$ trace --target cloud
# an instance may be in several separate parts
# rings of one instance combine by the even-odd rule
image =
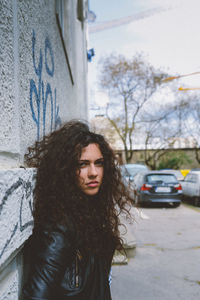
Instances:
[[[143,51],[149,55],[149,59],[154,66],[166,66],[176,73],[193,72],[200,69],[200,41],[199,36],[200,20],[199,16],[200,6],[200,1],[193,0],[189,1],[184,1],[182,0],[180,5],[168,10],[144,19],[137,21],[137,25],[133,22],[125,27],[126,32],[130,37],[126,44],[121,47],[121,51],[129,55],[133,55],[133,49],[136,51]]]
[[[147,58],[152,65],[156,67],[161,67],[166,71],[173,75],[180,74],[185,74],[200,71],[200,15],[200,0],[138,0],[143,11],[155,7],[162,6],[171,8],[151,16],[128,24],[123,26],[100,32],[89,37],[89,40],[95,49],[96,55],[93,61],[89,66],[89,81],[91,85],[95,85],[97,80],[98,68],[97,63],[102,55],[108,55],[114,51],[123,54],[128,57],[132,57],[137,52],[144,52],[147,56]],[[184,86],[191,86],[196,87],[200,86],[200,76],[195,75],[183,78]],[[134,5],[137,5],[136,1]]]

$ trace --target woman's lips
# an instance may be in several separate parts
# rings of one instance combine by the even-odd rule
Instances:
[[[98,186],[98,182],[96,181],[91,181],[93,182],[89,182],[87,185],[87,186],[92,187],[97,187]]]

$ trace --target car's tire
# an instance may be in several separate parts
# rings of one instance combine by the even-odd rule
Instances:
[[[195,197],[194,200],[194,205],[196,206],[200,206],[200,198],[199,197]]]
[[[179,207],[181,203],[179,202],[177,203],[173,203],[173,206],[174,208]]]

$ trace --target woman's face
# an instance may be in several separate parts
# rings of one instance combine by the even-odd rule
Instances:
[[[79,168],[77,171],[78,185],[82,192],[88,195],[92,196],[98,193],[99,190],[102,183],[104,170],[104,163],[103,156],[99,148],[98,144],[89,144],[88,146],[83,148],[81,154],[81,156],[78,163],[79,163]]]

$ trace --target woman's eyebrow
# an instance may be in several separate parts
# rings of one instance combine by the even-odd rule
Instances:
[[[78,161],[89,161],[86,159],[81,159]]]
[[[103,161],[105,159],[102,157],[100,158],[99,158],[96,160],[94,161]]]
[[[91,160],[86,159],[83,159],[79,160],[79,162],[89,162]],[[102,157],[95,160],[96,161],[103,161],[105,159]]]

